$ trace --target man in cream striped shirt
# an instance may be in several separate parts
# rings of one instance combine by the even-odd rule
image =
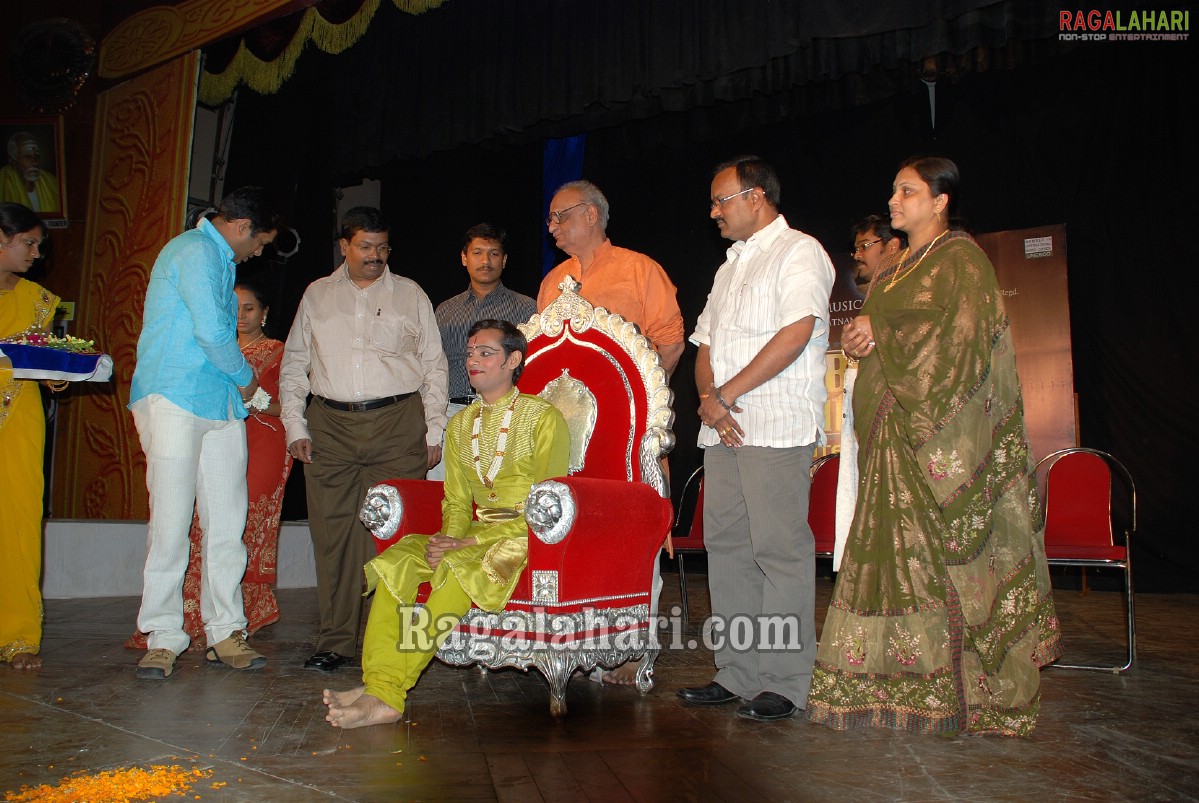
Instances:
[[[776,172],[759,157],[744,156],[718,166],[711,183],[711,215],[724,237],[733,241],[691,339],[697,345],[696,380],[700,396],[700,445],[705,451],[705,541],[708,553],[717,675],[707,686],[679,689],[679,696],[692,705],[715,705],[744,700],[737,713],[748,719],[771,720],[791,717],[806,704],[816,649],[814,613],[814,538],[807,523],[808,477],[814,446],[823,442],[825,353],[828,345],[828,301],[836,273],[826,252],[813,237],[791,228],[778,210],[780,188]],[[753,639],[728,639],[748,624]],[[789,636],[783,644],[770,643],[771,632]],[[774,617],[781,629],[766,626],[764,617]]]

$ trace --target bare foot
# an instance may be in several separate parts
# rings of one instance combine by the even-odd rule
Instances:
[[[329,707],[335,706],[344,708],[351,705],[359,699],[365,691],[365,686],[360,686],[353,689],[337,692],[327,689],[323,689],[322,699],[323,703]]]
[[[620,666],[603,674],[603,682],[606,684],[631,686],[636,684],[636,676],[641,662],[640,659],[626,662]]]
[[[30,653],[17,653],[12,658],[11,663],[14,670],[26,670],[37,669],[42,666],[42,661],[40,657]]]
[[[349,729],[379,724],[395,723],[402,717],[401,713],[374,696],[363,693],[356,701],[345,707],[330,705],[326,718],[334,727]]]

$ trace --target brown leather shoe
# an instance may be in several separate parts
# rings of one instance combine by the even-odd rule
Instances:
[[[171,675],[177,658],[176,654],[169,650],[161,648],[148,649],[145,656],[139,661],[136,671],[137,679],[160,680],[165,679]]]
[[[260,669],[268,663],[266,657],[252,650],[246,642],[246,635],[244,631],[234,631],[228,637],[217,644],[209,647],[206,652],[206,657],[209,662],[215,664],[223,664],[235,669],[242,670]]]

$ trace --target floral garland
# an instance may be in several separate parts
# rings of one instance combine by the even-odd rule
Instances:
[[[494,454],[488,471],[485,476],[481,466],[480,443],[482,426],[483,408],[489,406],[481,402],[474,418],[471,437],[472,460],[477,476],[489,491],[488,500],[494,502],[500,499],[494,488],[494,481],[503,464],[508,436],[515,406],[520,396],[516,391],[503,416]]]

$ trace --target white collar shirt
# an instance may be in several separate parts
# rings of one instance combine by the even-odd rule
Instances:
[[[720,386],[742,370],[782,328],[812,315],[816,320],[811,338],[799,357],[774,377],[739,398],[736,402],[744,411],[734,414],[744,431],[743,441],[746,445],[784,448],[824,442],[824,423],[826,356],[829,335],[828,302],[836,274],[830,259],[817,239],[789,227],[782,214],[744,241],[737,241],[727,250],[727,259],[715,276],[713,287],[690,340],[697,345],[708,345],[715,383]],[[715,430],[703,424],[698,439],[700,447],[717,446],[721,440]]]
[[[365,289],[353,284],[344,264],[329,276],[315,281],[306,289],[287,340],[280,373],[280,404],[288,442],[310,437],[304,413],[308,393],[341,402],[362,402],[412,392],[421,393],[427,426],[426,444],[440,445],[446,422],[448,368],[433,308],[426,294],[415,282],[385,270],[381,277]]]

